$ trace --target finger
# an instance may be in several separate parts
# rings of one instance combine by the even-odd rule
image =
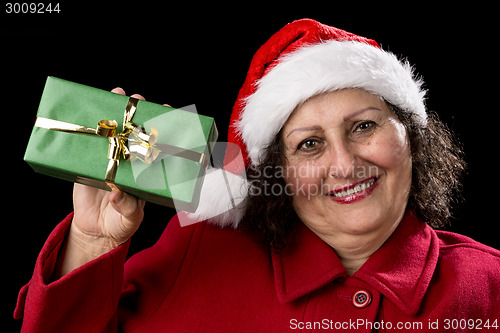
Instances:
[[[133,223],[139,223],[143,217],[143,213],[144,201],[136,198],[119,190],[112,190],[109,196],[109,201],[113,208],[125,218]]]
[[[117,87],[113,89],[112,88],[111,92],[114,93],[122,95],[126,95],[125,91],[122,88],[118,87]],[[133,94],[131,97],[142,100],[146,100],[145,99],[142,95],[138,94]]]
[[[97,204],[102,196],[106,193],[106,191],[78,183],[74,183],[73,198],[74,205],[83,202],[85,202],[93,204]]]
[[[146,100],[145,99],[142,95],[138,94],[133,94],[131,97],[142,100]]]
[[[171,105],[167,104],[163,104],[163,105],[169,107],[173,107]]]
[[[117,87],[113,89],[112,88],[111,92],[114,93],[122,95],[126,95],[125,91],[122,88],[118,87]]]

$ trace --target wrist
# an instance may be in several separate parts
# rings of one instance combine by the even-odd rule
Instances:
[[[73,248],[77,251],[83,256],[89,259],[89,261],[95,259],[119,246],[120,244],[114,241],[107,237],[97,234],[93,234],[84,232],[79,229],[75,223],[72,223],[67,237],[67,246]]]
[[[106,237],[85,233],[78,229],[79,228],[72,222],[67,236],[60,251],[54,272],[53,271],[52,282],[67,274],[73,270],[99,257],[120,245],[112,241]]]

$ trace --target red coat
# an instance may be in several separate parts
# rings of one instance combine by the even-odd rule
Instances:
[[[230,229],[221,229],[206,222],[180,228],[177,217],[173,218],[156,245],[133,256],[124,265],[128,244],[123,245],[48,285],[60,247],[71,220],[71,214],[51,234],[40,254],[30,283],[21,290],[15,315],[18,319],[24,316],[23,332],[115,332],[118,327],[125,332],[244,332],[347,331],[351,332],[386,331],[431,332],[468,332],[481,328],[481,332],[500,332],[500,252],[461,235],[434,230],[408,213],[390,239],[351,277],[347,277],[346,271],[333,250],[302,224],[282,253],[269,253],[242,232]]]

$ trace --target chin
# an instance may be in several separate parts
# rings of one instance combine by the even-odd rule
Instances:
[[[294,207],[300,218],[303,222],[318,231],[328,233],[341,233],[353,235],[360,235],[372,233],[378,233],[383,230],[392,229],[394,225],[398,222],[404,213],[407,196],[403,193],[388,195],[381,195],[387,191],[383,185],[374,188],[370,193],[359,193],[364,196],[352,197],[357,200],[352,200],[345,202],[339,202],[326,195],[313,196],[310,200],[304,200],[304,198],[294,198]]]
[[[337,229],[340,229],[343,233],[355,235],[367,234],[380,229],[381,225],[382,227],[384,223],[388,223],[386,219],[377,217],[372,214],[353,214],[356,215],[351,217],[347,216],[338,217],[335,222]]]
[[[388,224],[393,224],[397,219],[392,212],[390,207],[379,202],[373,202],[365,201],[351,205],[333,204],[330,202],[321,204],[322,207],[315,210],[322,213],[316,217],[308,216],[310,222],[314,221],[317,226],[325,230],[328,229],[337,232],[341,232],[345,234],[358,235],[366,234],[379,231],[388,227]],[[319,223],[323,224],[321,227]]]

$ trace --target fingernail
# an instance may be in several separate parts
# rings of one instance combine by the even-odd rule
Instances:
[[[120,203],[124,198],[124,192],[120,191],[118,191],[118,193],[115,197],[113,201],[118,204],[120,204]]]

